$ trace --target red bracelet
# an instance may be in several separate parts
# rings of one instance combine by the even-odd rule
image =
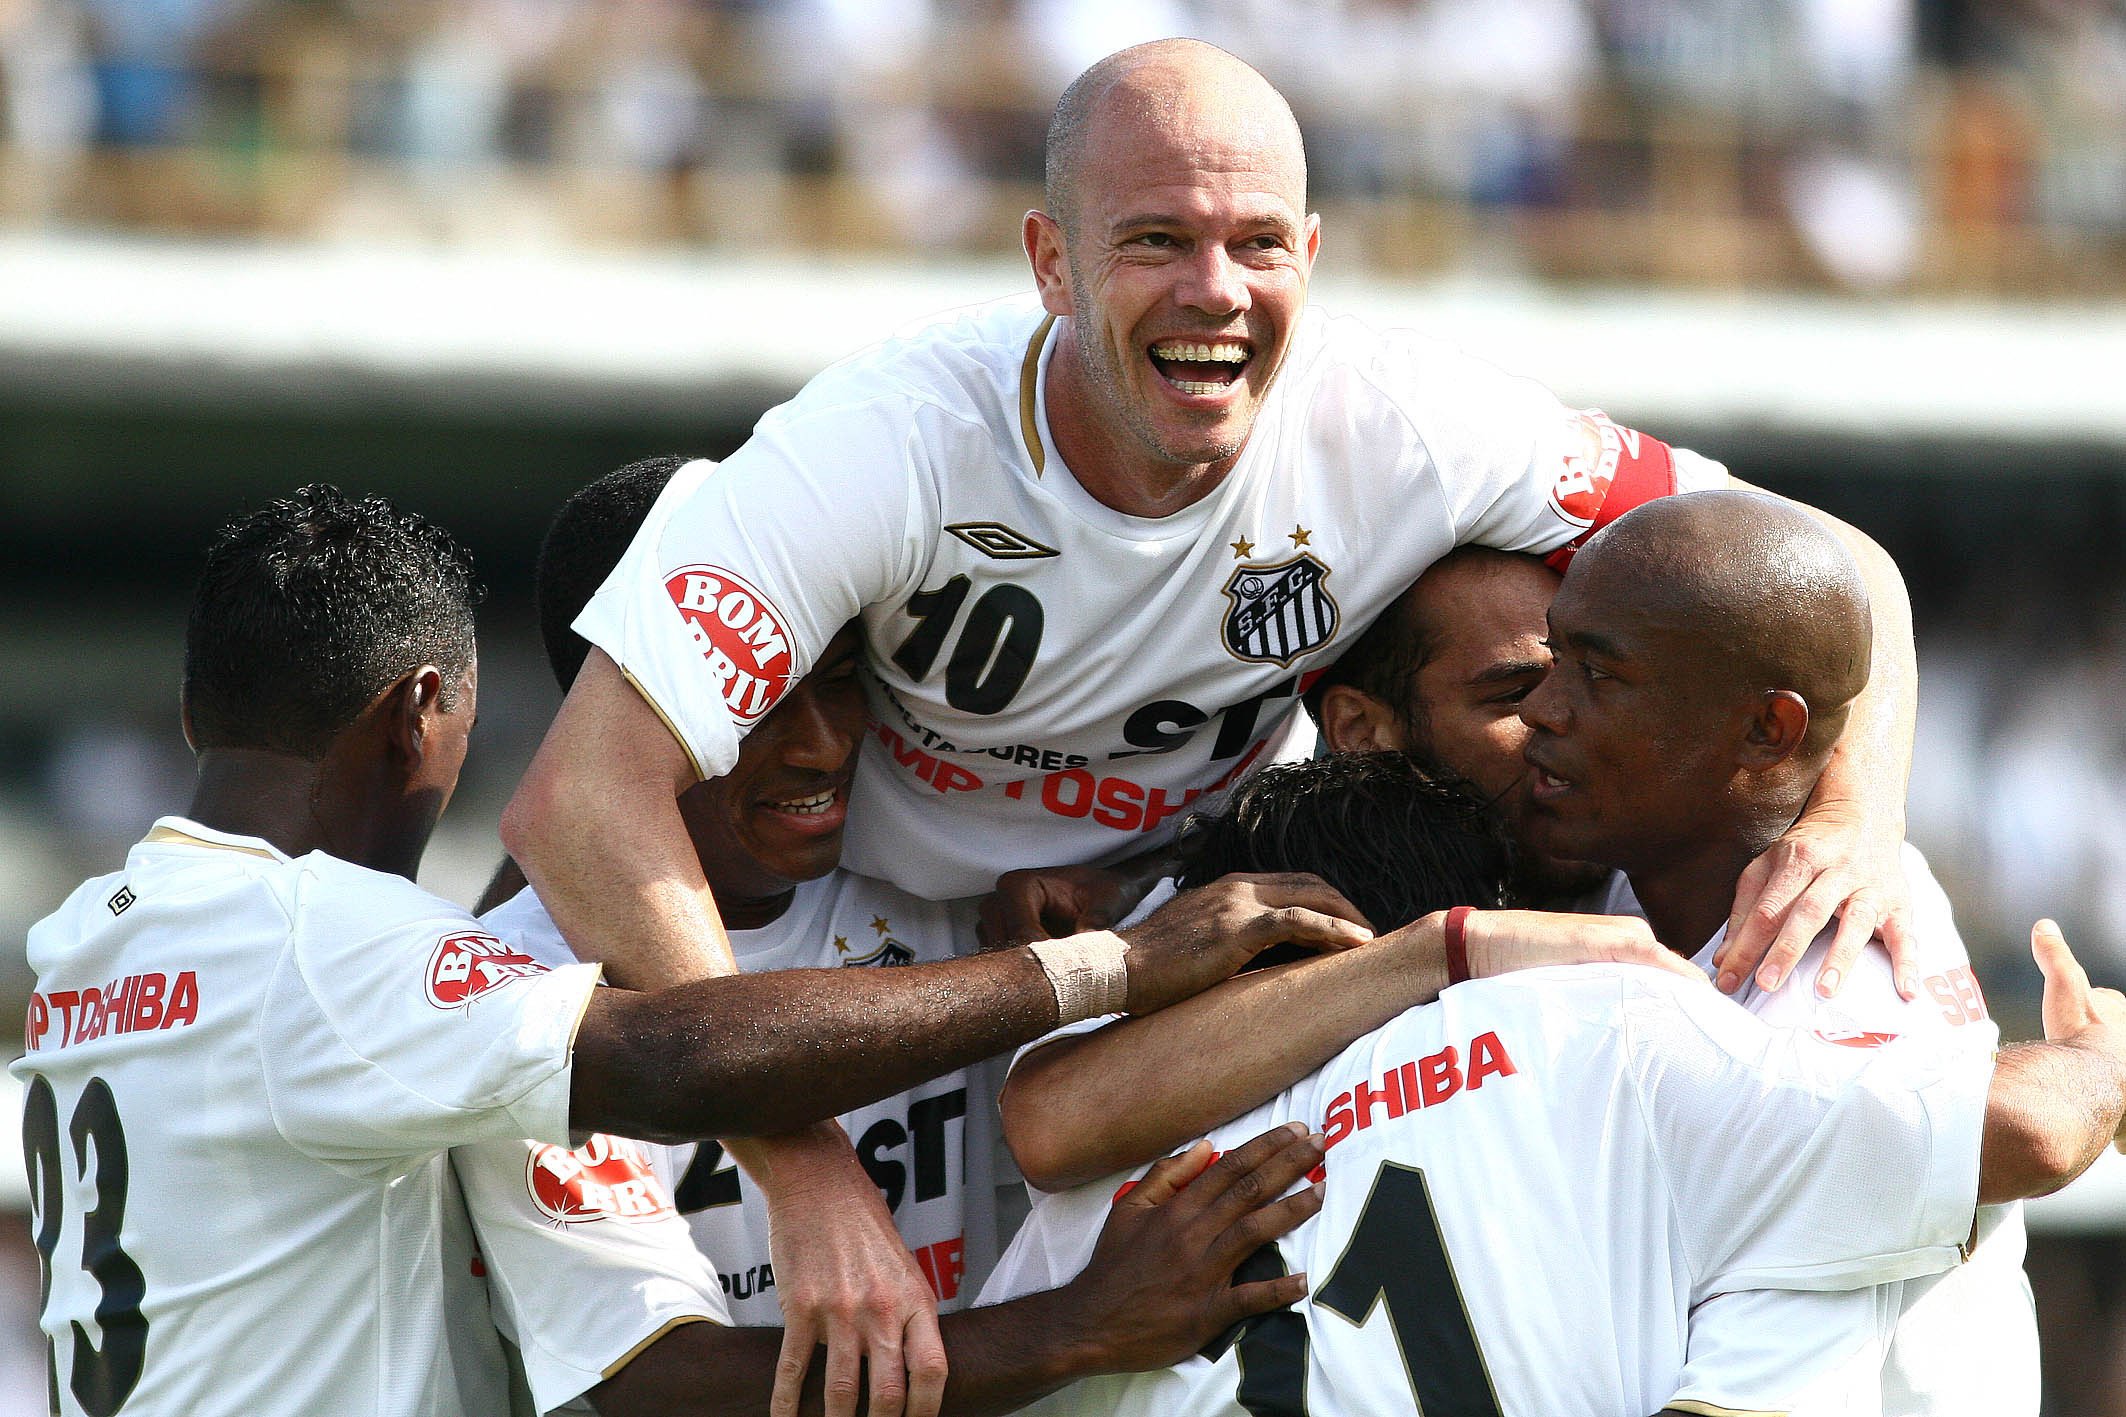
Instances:
[[[1468,963],[1465,933],[1466,921],[1473,908],[1466,906],[1457,906],[1447,912],[1444,927],[1445,952],[1450,986],[1468,981],[1471,977]]]

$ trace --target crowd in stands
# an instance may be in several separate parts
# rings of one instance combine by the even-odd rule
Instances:
[[[1318,200],[1359,214],[1340,223],[1369,263],[1388,270],[1524,269],[1537,276],[1888,288],[2118,289],[2126,279],[2126,7],[2117,0],[832,0],[0,0],[0,221],[456,239],[545,237],[638,244],[750,242],[943,252],[1003,248],[1033,183],[1048,105],[1062,83],[1100,53],[1164,33],[1206,37],[1257,63],[1291,97],[1308,133]]]

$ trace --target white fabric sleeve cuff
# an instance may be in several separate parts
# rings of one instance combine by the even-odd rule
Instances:
[[[580,963],[559,968],[516,987],[533,989],[539,997],[524,1008],[519,1035],[520,1056],[558,1058],[559,1066],[511,1102],[506,1109],[521,1136],[565,1147],[572,1143],[569,1120],[575,1038],[602,973],[602,965]]]

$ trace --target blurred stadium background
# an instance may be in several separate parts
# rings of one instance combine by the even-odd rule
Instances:
[[[204,535],[237,511],[311,478],[400,497],[471,542],[488,581],[480,742],[427,883],[468,901],[494,859],[493,821],[554,704],[530,627],[530,556],[557,499],[598,472],[655,451],[728,452],[762,409],[823,364],[926,312],[1023,288],[1016,219],[1038,199],[1041,136],[1054,93],[1090,60],[1140,38],[1195,33],[1256,62],[1289,94],[1306,130],[1325,233],[1318,297],[1333,307],[1427,328],[1866,527],[1900,559],[1914,593],[1923,681],[1910,828],[1948,886],[1997,1012],[2013,1037],[2036,1031],[2028,921],[2057,914],[2101,981],[2126,984],[2126,395],[2126,4],[2119,0],[321,0],[317,0],[0,0],[0,927],[13,937],[187,794],[174,708],[183,609]],[[2030,1266],[2046,1328],[2049,1414],[2126,1414],[2126,1177],[2105,1175],[2038,1213]],[[34,1262],[22,1224],[0,1222],[0,1413],[44,1410]],[[0,1007],[15,1010],[28,984],[18,949],[0,960]]]

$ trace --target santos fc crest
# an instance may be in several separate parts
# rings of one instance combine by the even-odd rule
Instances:
[[[1221,625],[1224,647],[1238,659],[1289,667],[1296,659],[1330,641],[1338,626],[1341,612],[1325,585],[1331,569],[1311,554],[1303,552],[1294,559],[1268,566],[1244,565],[1236,569],[1222,590],[1231,603]]]

